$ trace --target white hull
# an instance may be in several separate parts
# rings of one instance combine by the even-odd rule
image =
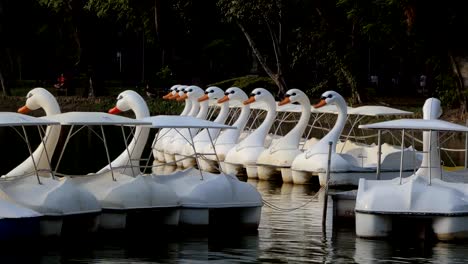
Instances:
[[[409,215],[407,213],[377,214],[356,212],[356,235],[360,237],[371,238],[384,238],[404,232],[406,236],[408,227],[398,228],[400,225],[394,223],[395,219],[402,218],[407,222],[410,220],[415,223],[410,228],[421,238],[426,238],[427,233],[441,241],[445,241],[464,240],[468,239],[468,216],[464,215],[464,216],[449,215],[445,216],[439,215],[417,215],[419,214]]]

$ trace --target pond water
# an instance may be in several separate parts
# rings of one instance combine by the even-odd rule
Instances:
[[[468,250],[468,243],[454,243],[426,242],[415,240],[372,240],[356,238],[353,225],[332,226],[332,217],[329,211],[325,233],[322,229],[323,192],[317,193],[317,187],[283,184],[260,181],[248,181],[261,192],[265,201],[283,209],[301,207],[292,211],[278,211],[266,206],[263,207],[261,223],[257,233],[251,234],[230,234],[226,233],[208,234],[190,234],[182,233],[157,234],[148,233],[129,236],[117,235],[96,237],[92,239],[45,241],[4,247],[0,255],[0,263],[209,263],[377,263],[465,263]]]

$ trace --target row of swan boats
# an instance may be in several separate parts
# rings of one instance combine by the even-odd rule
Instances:
[[[213,122],[227,123],[230,109],[234,108],[239,111],[237,119],[231,118],[230,122],[235,129],[223,130],[215,129],[177,131],[173,129],[162,130],[155,139],[154,146],[155,165],[168,163],[180,168],[188,168],[197,165],[201,170],[211,172],[221,171],[238,176],[245,175],[249,178],[264,180],[281,180],[286,183],[303,184],[318,182],[323,186],[327,180],[325,174],[328,155],[328,142],[332,142],[332,176],[328,184],[334,186],[357,185],[360,177],[372,178],[378,167],[383,178],[393,178],[399,176],[400,146],[385,144],[381,149],[381,162],[377,166],[377,145],[371,144],[357,143],[347,139],[355,126],[365,117],[385,117],[410,115],[410,112],[383,106],[365,106],[354,108],[349,107],[341,95],[333,91],[324,92],[320,102],[312,107],[306,94],[297,88],[289,90],[282,101],[276,102],[271,93],[264,88],[257,88],[252,91],[249,98],[243,90],[236,87],[228,88],[224,93],[219,87],[209,87],[204,91],[196,86],[175,85],[163,98],[169,100],[185,101],[185,107],[180,115],[205,119],[209,117],[209,98],[218,103],[219,111]],[[321,139],[304,137],[305,132],[309,136],[310,131],[322,116],[330,113],[337,116],[335,124]],[[299,112],[300,116],[295,125],[286,135],[280,136],[269,133],[278,119],[284,121],[280,117],[293,112]],[[420,164],[422,156],[416,153],[414,159],[404,160],[404,172],[407,176]],[[260,116],[259,109],[264,112],[264,118],[255,129],[246,129],[248,122]],[[347,136],[342,136],[347,121],[352,125]],[[194,153],[215,153],[215,155],[203,155],[195,162]],[[411,145],[403,150],[408,153],[415,153],[414,149]],[[189,144],[183,139],[193,137],[195,145]]]

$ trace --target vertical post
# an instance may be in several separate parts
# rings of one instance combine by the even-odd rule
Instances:
[[[24,134],[26,143],[28,148],[35,171],[37,179],[39,184],[42,184],[40,180],[39,174],[36,162],[34,158],[34,157],[30,143],[28,139],[28,138],[25,127],[23,126],[21,126]]]
[[[400,168],[400,180],[399,184],[401,185],[402,183],[403,169],[404,153],[404,143],[405,129],[402,130],[401,145],[401,151]]]
[[[111,174],[113,181],[116,181],[116,179],[114,175],[114,172],[112,166],[112,161],[111,161],[107,145],[107,143],[103,127],[102,125],[100,126],[102,135],[107,158],[109,163],[109,166]]]
[[[429,160],[429,185],[431,185],[432,173],[432,156],[431,154],[433,145],[432,142],[432,130],[430,130],[429,133],[430,142],[429,149],[429,154],[428,152]]]
[[[328,154],[327,167],[327,173],[326,171],[327,178],[327,182],[326,180],[324,195],[325,195],[324,200],[322,218],[322,230],[325,234],[326,230],[326,220],[328,201],[328,186],[330,178],[331,159],[332,147],[333,142],[330,141],[328,144],[329,144]]]
[[[123,125],[121,125],[121,129],[125,145],[127,153],[129,158],[130,168],[132,172],[132,176],[135,178],[136,176],[134,170],[132,161],[132,157],[130,151],[128,147],[126,136],[125,134]],[[124,168],[124,172],[126,169],[127,168]]]
[[[379,129],[377,133],[378,139],[377,137],[378,143],[377,141],[378,146],[377,155],[377,167],[376,176],[376,180],[380,180],[381,166],[381,153],[382,155],[381,148],[381,130]]]
[[[468,132],[465,132],[465,158],[464,156],[465,160],[464,165],[465,169],[468,168]],[[466,120],[466,126],[468,126],[468,120]]]
[[[192,132],[190,128],[188,128],[188,131],[190,136],[190,140],[189,145],[190,143],[194,152],[195,158],[195,159],[198,169],[200,173],[201,180],[204,180],[203,173],[200,166],[198,158],[198,154],[195,147],[193,136]]]

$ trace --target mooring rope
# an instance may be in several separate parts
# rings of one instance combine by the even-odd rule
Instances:
[[[266,206],[274,210],[281,212],[291,212],[302,208],[306,206],[313,201],[317,199],[320,192],[324,187],[321,187],[310,199],[301,205],[297,207],[289,208],[283,208],[276,205],[270,202],[269,202],[262,197],[262,200]]]

